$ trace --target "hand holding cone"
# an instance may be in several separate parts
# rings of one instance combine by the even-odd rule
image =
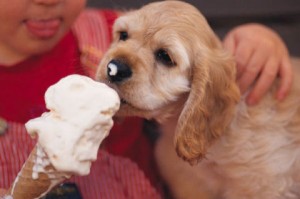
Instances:
[[[118,110],[120,106],[120,99],[116,91],[104,84],[93,80],[87,77],[79,75],[69,75],[48,88],[45,94],[45,98],[46,106],[49,111],[42,114],[40,117],[29,120],[25,125],[28,133],[34,137],[38,137],[38,143],[31,153],[8,192],[15,199],[37,199],[42,197],[48,193],[51,189],[72,175],[88,175],[90,172],[91,163],[97,159],[97,152],[102,141],[108,134],[113,125],[112,117]]]
[[[48,193],[51,189],[70,177],[70,175],[66,173],[58,172],[49,161],[46,155],[41,147],[37,145],[32,151],[29,157],[25,163],[22,168],[11,187],[8,191],[8,195],[11,195],[15,199],[37,199],[42,197]]]

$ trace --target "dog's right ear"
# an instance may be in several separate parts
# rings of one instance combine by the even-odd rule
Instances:
[[[179,118],[175,134],[175,144],[176,150],[179,156],[192,164],[205,157],[206,152],[208,148],[213,142],[217,138],[225,131],[232,118],[235,110],[234,107],[237,103],[240,97],[240,93],[235,80],[235,72],[236,70],[234,61],[222,48],[218,46],[214,49],[207,49],[207,52],[203,53],[202,57],[199,56],[195,58],[195,62],[192,71],[191,91]]]

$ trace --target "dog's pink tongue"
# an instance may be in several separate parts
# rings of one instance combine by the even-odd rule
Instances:
[[[48,20],[30,20],[26,21],[26,26],[30,33],[39,38],[46,39],[54,36],[58,31],[61,21],[58,19],[50,19]]]

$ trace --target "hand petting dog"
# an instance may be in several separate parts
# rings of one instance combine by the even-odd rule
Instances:
[[[242,93],[248,92],[247,102],[250,106],[256,104],[270,88],[275,79],[279,77],[280,79],[280,85],[276,93],[276,98],[279,100],[283,100],[288,93],[291,87],[293,77],[292,72],[292,68],[289,55],[287,48],[282,40],[278,35],[278,34],[269,28],[259,24],[244,24],[246,25],[239,26],[228,33],[223,42],[225,48],[229,50],[234,56],[237,63],[237,80]]]

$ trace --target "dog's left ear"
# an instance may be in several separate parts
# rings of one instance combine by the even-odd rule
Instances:
[[[235,107],[240,97],[240,93],[236,82],[235,63],[231,57],[218,45],[213,49],[206,49],[202,56],[195,56],[192,72],[191,91],[179,118],[175,135],[175,144],[176,150],[179,156],[192,164],[205,157],[206,152],[208,148],[213,142],[217,138],[225,131],[229,124],[235,111]]]

